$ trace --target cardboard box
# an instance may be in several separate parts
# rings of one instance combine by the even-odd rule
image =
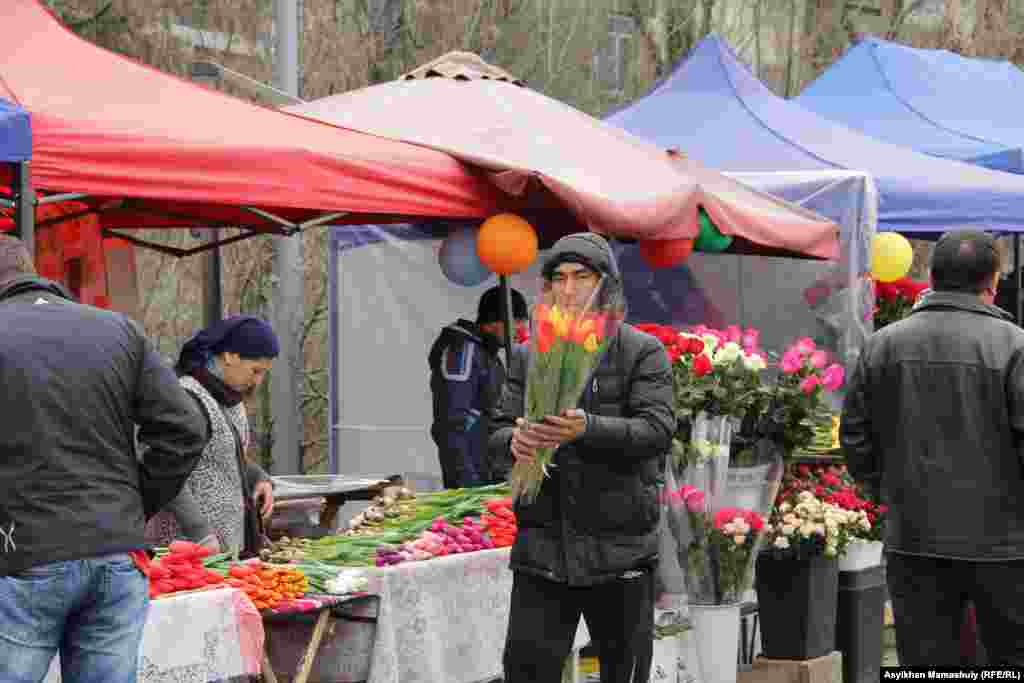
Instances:
[[[840,652],[835,651],[827,655],[814,659],[801,661],[768,659],[763,657],[757,657],[751,670],[738,672],[737,683],[843,683],[842,670],[842,656]]]

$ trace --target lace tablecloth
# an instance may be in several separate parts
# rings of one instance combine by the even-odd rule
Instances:
[[[259,674],[263,650],[264,633],[262,619],[250,601],[239,591],[232,588],[165,597],[151,602],[142,640],[138,683],[218,683],[248,680],[247,676]],[[57,683],[61,680],[58,656],[52,664],[44,683]]]
[[[370,570],[368,592],[380,596],[374,605],[365,604],[351,613],[358,618],[376,618],[376,624],[339,618],[330,636],[325,638],[313,667],[310,683],[328,681],[382,683],[476,683],[499,678],[508,620],[513,573],[508,569],[510,549],[470,553]],[[293,671],[308,641],[312,624],[280,626],[268,622],[268,656],[276,671],[287,673]],[[590,639],[582,622],[576,638],[577,649]]]

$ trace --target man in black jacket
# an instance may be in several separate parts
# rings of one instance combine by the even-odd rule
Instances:
[[[658,340],[624,323],[613,337],[578,408],[531,425],[522,420],[527,359],[525,347],[514,352],[500,412],[495,419],[489,444],[494,459],[533,459],[538,448],[557,447],[549,477],[543,483],[534,503],[516,505],[518,532],[511,554],[514,582],[504,663],[506,683],[558,681],[582,613],[599,652],[602,683],[648,681],[653,647],[654,568],[657,560],[659,509],[658,494],[664,458],[675,430],[671,369],[666,351]],[[621,291],[621,276],[608,243],[596,234],[580,233],[560,239],[548,254],[542,273],[560,307],[571,309],[599,287]]]
[[[959,665],[959,636],[964,596],[974,601],[982,639],[992,665],[1024,666],[1024,495],[1024,462],[1020,445],[1024,442],[1024,332],[992,303],[997,291],[1000,261],[994,237],[978,231],[953,231],[936,243],[931,262],[932,292],[923,296],[909,316],[869,337],[849,382],[839,433],[850,470],[857,479],[879,488],[890,509],[886,526],[887,576],[897,630],[898,657],[901,665]]]
[[[64,683],[127,683],[136,681],[138,653],[148,604],[148,581],[130,554],[145,547],[144,520],[174,498],[200,456],[207,440],[204,418],[136,324],[120,314],[77,304],[61,285],[36,277],[29,253],[20,240],[0,235],[0,413],[4,419],[0,444],[0,681],[21,683],[42,681],[56,652],[60,651]],[[150,446],[142,460],[137,459],[134,444],[136,424],[140,441]]]

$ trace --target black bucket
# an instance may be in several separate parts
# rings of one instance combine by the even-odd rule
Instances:
[[[760,556],[757,561],[755,583],[758,599],[762,649],[762,656],[773,659],[806,660],[824,656],[835,650],[838,586],[838,561],[833,558],[818,557],[796,560],[789,559],[783,560]]]
[[[857,571],[840,572],[838,582],[838,605],[836,629],[836,648],[843,654],[843,683],[863,683],[879,681],[883,648],[884,612],[886,592],[885,569],[882,565]]]

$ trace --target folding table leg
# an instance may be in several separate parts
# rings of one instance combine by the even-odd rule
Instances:
[[[317,654],[325,631],[331,616],[331,608],[323,608],[320,613],[311,636],[310,641],[302,660],[300,666],[292,683],[306,683],[311,671],[313,663]]]

